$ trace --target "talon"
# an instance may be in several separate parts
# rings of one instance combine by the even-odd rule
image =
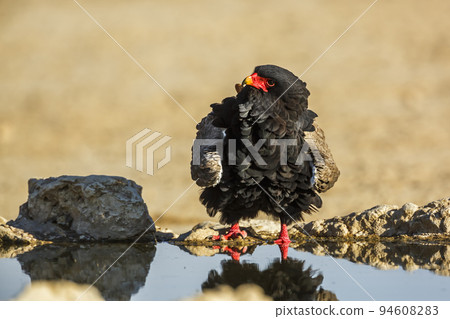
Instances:
[[[245,238],[247,237],[247,232],[243,230],[240,230],[239,225],[238,223],[234,224],[233,224],[229,231],[224,235],[222,235],[212,236],[212,240],[219,241],[217,240],[224,241],[240,237],[244,239]]]

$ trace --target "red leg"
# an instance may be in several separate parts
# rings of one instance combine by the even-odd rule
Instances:
[[[273,242],[279,246],[282,257],[283,260],[287,259],[288,254],[289,244],[292,241],[289,239],[289,235],[288,233],[286,224],[281,223],[281,229],[280,234],[278,239]]]
[[[236,238],[240,237],[245,238],[247,237],[247,235],[246,231],[242,230],[240,230],[239,225],[239,223],[234,223],[236,224],[233,224],[227,234],[223,235],[213,236],[212,239],[215,240],[228,240],[231,238]]]
[[[281,228],[279,236],[280,237],[276,240],[275,241],[276,244],[280,244],[285,243],[289,244],[291,241],[288,233],[286,224],[281,224]]]

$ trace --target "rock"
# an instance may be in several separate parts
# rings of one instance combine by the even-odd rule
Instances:
[[[348,215],[324,220],[318,220],[307,223],[294,223],[290,226],[289,233],[292,238],[301,241],[307,240],[310,236],[328,238],[372,238],[395,237],[401,236],[414,237],[421,240],[430,239],[450,240],[450,199],[442,199],[420,207],[412,203],[406,203],[400,208],[394,205],[379,205],[358,213],[352,213]],[[270,242],[278,237],[280,229],[279,222],[270,220],[250,220],[240,222],[240,228],[247,231],[248,237],[244,240],[237,238],[227,243],[234,246],[248,246],[265,242]],[[226,233],[230,226],[212,222],[204,222],[197,225],[190,231],[180,235],[175,241],[181,242],[185,245],[212,244],[221,245],[227,242],[206,240],[211,236]]]
[[[442,211],[442,214],[444,218],[442,220],[440,227],[443,232],[450,233],[450,218],[448,218],[450,215],[450,207],[447,207],[446,209]]]
[[[211,237],[212,236],[218,235],[218,231],[213,230],[215,229],[207,228],[203,229],[199,228],[199,229],[194,230],[187,234],[187,235],[184,239],[184,241],[190,242],[195,241],[199,241],[204,240]]]
[[[155,242],[155,228],[146,206],[141,196],[142,188],[133,181],[121,177],[92,175],[90,176],[63,176],[55,178],[39,179],[30,179],[28,201],[21,206],[18,218],[8,224],[26,231],[32,234],[39,239],[57,241],[132,241],[145,232],[140,241]]]
[[[406,215],[411,216],[419,209],[418,205],[417,205],[413,203],[405,203],[402,207],[401,209]]]
[[[163,242],[171,240],[177,238],[179,235],[167,228],[162,228],[158,226],[156,226],[156,234],[155,232],[156,240],[159,242]]]
[[[219,234],[218,229],[226,227],[218,223],[210,222],[202,222],[193,227],[192,230],[182,234],[177,238],[177,241],[184,241],[188,242],[197,241],[203,241],[211,236],[215,236]]]
[[[244,220],[239,223],[241,229],[247,232],[248,236],[245,240],[237,239],[234,241],[241,241],[242,244],[252,244],[266,240],[273,240],[275,235],[278,236],[280,228],[280,223],[272,220]],[[227,233],[231,225],[225,225],[215,222],[208,221],[200,223],[195,226],[189,231],[180,235],[175,241],[182,241],[187,243],[192,242],[203,242],[213,236]]]
[[[21,301],[73,301],[77,300],[84,301],[102,301],[104,300],[98,290],[94,286],[87,290],[91,286],[87,285],[83,285],[68,281],[35,281],[25,288],[25,290],[14,300]]]
[[[244,284],[234,289],[227,285],[222,285],[214,289],[206,290],[204,293],[187,300],[200,301],[270,301],[273,299],[266,295],[265,296],[263,289],[257,285],[253,284]]]
[[[246,227],[250,228],[255,234],[267,233],[272,234],[278,234],[280,230],[280,223],[279,221],[269,220],[245,220],[240,223],[240,226],[245,228]]]
[[[0,224],[0,253],[2,249],[12,245],[18,246],[27,245],[38,244],[42,241],[37,240],[34,236],[22,230],[6,224]]]
[[[7,222],[7,220],[1,216],[0,217],[0,225],[6,224]]]
[[[359,213],[353,213],[347,216],[331,218],[332,219],[314,221],[309,223],[300,223],[296,224],[291,232],[297,237],[306,237],[305,232],[311,236],[322,237],[361,237],[359,238],[374,236],[384,237],[405,236],[431,236],[440,235],[446,238],[450,237],[450,199],[444,199],[435,201],[421,207],[411,203],[404,204],[401,208],[391,205],[379,205]]]

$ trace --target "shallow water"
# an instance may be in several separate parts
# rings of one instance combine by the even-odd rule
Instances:
[[[336,298],[340,300],[436,300],[450,300],[450,277],[446,276],[448,261],[443,256],[448,256],[449,247],[444,245],[423,245],[409,244],[393,245],[343,243],[313,247],[290,248],[288,261],[280,262],[279,248],[275,245],[249,247],[236,262],[226,253],[220,253],[218,249],[202,247],[183,247],[160,242],[156,247],[145,245],[136,245],[114,264],[95,285],[106,300],[178,300],[191,297],[202,292],[202,289],[211,288],[221,284],[227,284],[235,287],[243,283],[254,283],[260,285],[266,293],[279,300],[308,300]],[[55,245],[41,246],[13,258],[0,258],[0,300],[8,300],[15,297],[33,280],[52,280],[65,279],[80,283],[91,284],[126,250],[127,244],[61,246]],[[402,268],[416,269],[408,272]],[[211,256],[194,256],[206,254]]]

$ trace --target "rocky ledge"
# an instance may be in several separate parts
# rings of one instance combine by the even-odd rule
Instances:
[[[276,238],[280,229],[279,222],[271,220],[249,220],[249,221],[240,221],[240,228],[246,231],[248,235],[245,239],[238,238],[231,241],[223,242],[232,245],[253,244],[261,244]],[[189,231],[173,238],[170,242],[180,243],[184,245],[198,245],[219,244],[222,242],[214,241],[210,237],[225,234],[228,230],[230,225],[223,225],[219,223],[210,221],[206,222],[203,222],[196,225]]]
[[[307,241],[340,240],[391,240],[395,238],[405,240],[428,240],[450,241],[450,199],[441,199],[420,207],[411,203],[407,203],[400,207],[392,205],[380,205],[358,213],[353,213],[346,216],[304,223],[294,223],[289,230],[291,238],[301,242]],[[236,239],[232,243],[227,241],[227,245],[247,245],[271,242],[277,238],[280,227],[278,221],[264,220],[252,220],[239,223],[241,228],[247,231],[248,237],[244,239]],[[213,236],[226,233],[228,227],[215,222],[204,222],[195,226],[189,231],[177,237],[173,236],[172,241],[186,245],[201,245],[220,244],[220,242],[214,242],[209,239]]]
[[[90,176],[63,176],[55,178],[39,179],[30,179],[28,185],[29,190],[28,201],[20,207],[19,215],[17,219],[1,226],[0,231],[0,243],[25,244],[41,241],[63,242],[98,241],[108,242],[115,241],[133,241],[138,238],[143,242],[155,242],[155,229],[153,221],[141,196],[142,188],[133,181],[120,177],[110,176],[92,175]]]
[[[448,240],[450,237],[450,198],[430,202],[429,204],[420,207],[411,203],[407,203],[400,207],[393,205],[382,205],[374,207],[359,213],[355,213],[345,216],[294,225],[292,232],[295,236],[310,237],[308,236],[331,238],[329,237],[352,238],[391,237],[409,237],[419,239],[441,239]]]
[[[93,175],[89,176],[65,176],[43,179],[30,179],[28,201],[22,205],[17,219],[6,223],[0,218],[0,247],[38,244],[44,241],[61,242],[84,242],[88,241],[129,242],[139,238],[141,242],[167,241],[186,246],[214,246],[221,245],[236,246],[272,243],[277,238],[280,227],[277,220],[258,220],[244,221],[240,223],[242,229],[246,230],[248,238],[224,242],[212,241],[210,237],[226,233],[228,226],[213,222],[204,222],[195,226],[189,231],[180,235],[174,233],[167,229],[155,227],[141,196],[142,188],[133,181],[121,177]],[[408,202],[401,207],[390,205],[380,205],[358,213],[305,223],[293,223],[289,230],[290,236],[299,244],[313,241],[390,240],[394,239],[450,242],[450,198],[434,201],[421,207]]]

